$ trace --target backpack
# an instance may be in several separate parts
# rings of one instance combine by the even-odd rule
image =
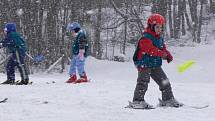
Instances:
[[[84,34],[84,38],[83,38],[86,43],[85,44],[85,48],[84,46],[85,51],[84,55],[86,58],[89,54],[90,56],[90,48],[89,50],[90,47],[89,36],[86,30],[82,29],[82,30]]]
[[[140,40],[144,38],[144,36],[141,36],[138,40],[137,45],[136,43],[136,48],[133,55],[133,59],[134,65],[138,65],[138,61],[137,57],[139,49],[139,44]]]
[[[85,30],[83,30],[85,35],[85,38],[84,39],[86,40],[85,51],[84,56],[86,57],[91,54],[90,51],[90,46],[89,35],[87,31]]]

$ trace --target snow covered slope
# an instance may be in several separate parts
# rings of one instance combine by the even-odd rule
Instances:
[[[132,99],[134,89],[136,84],[137,72],[132,62],[123,63],[97,60],[91,57],[87,61],[87,65],[86,69],[91,80],[91,83],[77,84],[73,85],[64,83],[68,78],[67,73],[59,74],[35,74],[30,76],[30,80],[34,81],[33,85],[24,86],[6,85],[0,85],[0,100],[7,96],[8,100],[6,103],[0,103],[0,121],[79,121],[214,121],[215,103],[215,80],[214,68],[215,57],[213,56],[215,52],[215,48],[214,44],[211,45],[203,45],[195,47],[178,47],[170,48],[175,58],[173,62],[169,64],[164,62],[163,67],[171,82],[175,96],[178,100],[188,105],[201,106],[209,103],[210,107],[200,110],[187,107],[179,108],[158,108],[154,110],[133,110],[124,108],[128,103],[127,101]],[[146,100],[151,104],[156,105],[160,96],[160,92],[157,85],[151,80],[146,96]],[[181,74],[177,72],[177,65],[188,59],[196,60],[196,64],[185,72]],[[0,73],[0,83],[6,79],[6,75]],[[46,82],[51,82],[53,81],[57,82],[52,84],[46,84]]]

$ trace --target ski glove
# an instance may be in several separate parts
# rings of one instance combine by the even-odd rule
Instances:
[[[166,50],[162,52],[164,53],[162,57],[165,61],[166,59],[169,64],[173,59],[173,56],[171,55],[169,51]]]
[[[168,54],[166,51],[163,51],[163,53],[161,57],[162,58],[165,60],[167,60]]]
[[[167,58],[167,62],[170,63],[173,59],[172,55],[170,54],[168,54]]]
[[[166,58],[167,62],[169,63],[173,60],[173,56],[171,55],[169,51],[166,50],[167,55]]]
[[[79,59],[83,61],[84,59],[84,54],[85,50],[84,49],[80,49],[79,52]]]

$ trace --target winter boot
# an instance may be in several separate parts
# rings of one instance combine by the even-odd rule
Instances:
[[[84,72],[84,75],[79,77],[81,78],[77,80],[76,83],[88,82],[88,80],[86,74]]]
[[[14,84],[15,82],[15,80],[7,80],[1,83],[2,84]]]
[[[16,85],[28,85],[29,84],[29,80],[27,79],[23,80],[21,80],[21,81],[16,83]]]
[[[167,107],[176,107],[177,108],[182,106],[185,104],[178,102],[175,98],[171,98],[171,99],[164,101],[160,99],[159,100],[159,106],[164,107],[162,106]]]
[[[68,83],[75,83],[77,79],[77,76],[75,75],[71,75],[68,81],[65,82]]]
[[[153,109],[154,107],[146,102],[144,101],[132,101],[134,102],[129,102],[129,105],[127,106],[128,108],[139,109]]]

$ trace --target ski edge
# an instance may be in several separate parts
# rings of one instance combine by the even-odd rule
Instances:
[[[209,107],[211,105],[206,104],[206,105],[199,106],[189,105],[184,105],[184,106],[196,109],[204,109]]]
[[[7,102],[8,98],[4,98],[4,99],[0,101],[0,103],[4,103]]]
[[[174,108],[172,107],[160,106],[159,105],[148,108],[135,108],[131,106],[132,104],[132,102],[130,101],[128,101],[129,104],[123,108],[137,109],[143,110],[147,110],[161,108]],[[189,105],[183,104],[182,106],[178,107],[173,107],[175,108],[181,108],[186,107],[196,109],[200,109],[198,110],[207,108],[211,105],[208,104],[202,105],[201,106]]]

